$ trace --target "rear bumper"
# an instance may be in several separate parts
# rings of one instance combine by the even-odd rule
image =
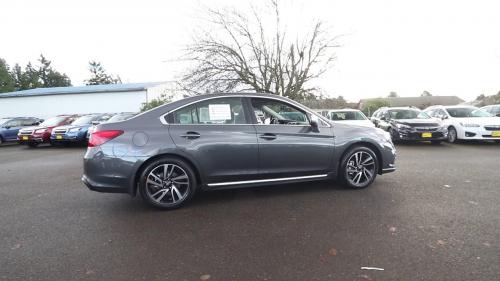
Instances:
[[[119,186],[115,186],[101,185],[97,183],[92,181],[85,175],[83,175],[81,179],[82,181],[90,190],[98,192],[111,193],[128,193],[128,189]]]

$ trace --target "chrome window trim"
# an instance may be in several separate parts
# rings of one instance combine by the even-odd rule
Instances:
[[[231,94],[231,95],[208,97],[185,104],[169,111],[163,114],[159,118],[161,123],[165,125],[241,125],[280,125],[282,124],[255,124],[251,123],[241,124],[169,124],[166,120],[166,116],[174,111],[178,110],[196,103],[208,100],[222,98],[242,97],[259,98],[276,100],[281,102],[290,103],[287,101],[285,101],[279,98],[270,97],[266,96],[261,96],[249,94]],[[306,108],[299,103],[291,105],[299,108],[304,111],[312,115],[316,116],[320,119],[326,124],[327,124],[326,128],[330,128],[331,126],[328,119],[317,113],[313,111]],[[284,126],[308,126],[306,125],[282,125]],[[319,127],[325,127],[324,125]]]
[[[321,175],[300,176],[296,177],[276,178],[271,179],[253,180],[240,181],[228,182],[214,183],[206,184],[210,187],[222,186],[235,185],[247,184],[258,183],[275,182],[280,181],[295,180],[302,179],[306,179],[323,178],[329,176],[326,174],[319,174]]]

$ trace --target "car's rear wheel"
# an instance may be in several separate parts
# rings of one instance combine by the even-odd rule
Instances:
[[[4,142],[2,137],[0,135],[0,145],[4,144],[2,143]]]
[[[197,185],[195,174],[190,165],[177,158],[166,157],[148,164],[141,174],[139,185],[140,192],[143,199],[149,204],[155,207],[163,209],[173,209],[181,207],[189,201],[195,193]]]
[[[344,156],[341,163],[341,168],[340,170],[344,184],[352,188],[364,188],[370,185],[375,180],[378,169],[378,160],[376,155],[372,149],[364,146],[357,146],[350,149]]]
[[[448,142],[452,143],[456,143],[457,141],[457,132],[455,128],[453,127],[449,127],[448,130]]]

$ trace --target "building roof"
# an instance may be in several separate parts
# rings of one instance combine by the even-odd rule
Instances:
[[[102,93],[111,92],[120,92],[139,91],[148,90],[146,89],[159,85],[165,82],[149,82],[147,83],[138,83],[116,84],[97,85],[79,86],[44,88],[38,88],[26,90],[4,93],[0,93],[0,98],[17,97],[42,96],[47,95],[70,94]]]
[[[390,106],[394,107],[413,106],[423,108],[433,105],[455,105],[459,104],[464,103],[464,100],[456,96],[422,96],[418,97],[398,97],[384,98],[364,99],[360,100],[360,105],[370,100],[379,100],[381,99],[389,102]]]

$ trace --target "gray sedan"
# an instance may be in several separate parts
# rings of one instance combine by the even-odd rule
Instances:
[[[187,203],[198,190],[210,190],[317,180],[338,179],[347,186],[354,188],[365,188],[375,180],[376,175],[394,171],[395,149],[387,133],[379,129],[346,124],[336,124],[298,103],[280,96],[265,94],[212,94],[192,97],[161,106],[122,122],[99,124],[91,136],[88,149],[84,157],[84,173],[82,180],[90,189],[96,191],[135,194],[139,192],[145,201],[154,206],[165,209],[177,208]]]

